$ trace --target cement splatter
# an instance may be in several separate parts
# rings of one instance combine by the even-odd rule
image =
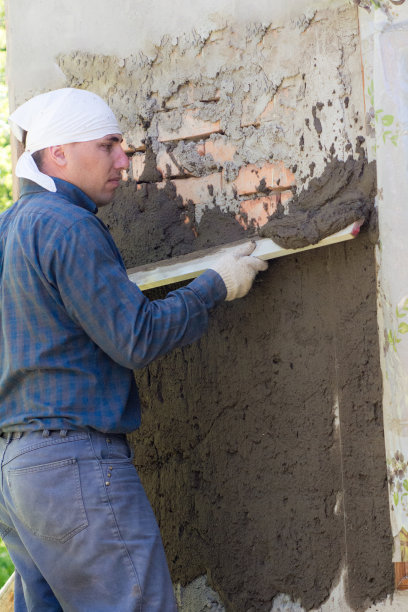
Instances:
[[[203,249],[215,246],[223,245],[230,242],[234,242],[255,233],[252,231],[247,231],[238,223],[233,214],[223,211],[218,207],[214,207],[205,209],[198,225],[198,234],[193,246],[198,249]]]
[[[242,239],[247,235],[253,235],[253,230],[247,232],[236,219],[234,214],[227,211],[221,211],[220,207],[205,208],[198,224],[196,217],[194,202],[184,202],[177,192],[170,180],[165,183],[143,183],[138,185],[133,182],[124,183],[118,188],[113,204],[99,210],[98,215],[106,224],[116,242],[120,247],[122,256],[127,268],[144,265],[177,256],[194,252],[201,249],[217,246]]]
[[[211,155],[201,155],[197,152],[197,148],[195,142],[188,142],[180,141],[171,153],[177,164],[191,175],[196,177],[203,176],[219,171],[220,167],[219,163],[215,162]]]
[[[120,246],[122,257],[127,267],[158,261],[172,256],[184,254],[193,248],[194,236],[190,222],[187,218],[189,208],[183,205],[182,199],[177,197],[176,190],[170,183],[160,190],[155,184],[143,184],[139,186],[132,182],[120,185],[114,203],[100,210],[98,214],[111,232],[114,239]]]
[[[260,236],[271,238],[283,248],[298,248],[313,244],[326,237],[339,231],[348,225],[360,219],[368,221],[374,208],[374,200],[376,189],[376,169],[375,162],[368,163],[365,159],[355,160],[350,156],[345,162],[334,159],[327,166],[322,175],[311,180],[308,187],[295,196],[289,205],[289,214],[284,214],[282,209],[272,216],[269,222],[260,229]]]

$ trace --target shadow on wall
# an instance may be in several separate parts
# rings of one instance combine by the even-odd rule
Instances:
[[[365,235],[354,241],[274,261],[246,298],[221,306],[213,313],[208,333],[197,345],[177,350],[136,374],[144,409],[142,429],[131,436],[136,463],[158,518],[173,578],[185,584],[206,572],[228,611],[270,610],[272,600],[278,592],[290,594],[293,600],[299,599],[307,610],[318,606],[326,599],[339,578],[342,567],[347,561],[348,578],[347,595],[350,605],[355,609],[392,591],[393,583],[381,405],[382,394],[376,317],[374,249]],[[157,289],[150,297],[164,297]]]

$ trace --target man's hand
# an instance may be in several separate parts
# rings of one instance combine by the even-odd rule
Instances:
[[[228,301],[245,296],[251,288],[254,278],[259,271],[264,271],[268,268],[268,263],[252,255],[251,254],[257,246],[252,242],[238,247],[228,254],[221,256],[218,262],[211,268],[220,275],[225,284],[227,291],[226,301]]]

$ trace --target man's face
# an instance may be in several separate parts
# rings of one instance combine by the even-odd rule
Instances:
[[[95,203],[99,207],[109,204],[113,199],[115,191],[121,180],[121,172],[129,167],[129,160],[121,145],[123,139],[120,134],[111,134],[99,139],[86,142],[73,143],[64,146],[66,162],[64,178],[84,191]]]

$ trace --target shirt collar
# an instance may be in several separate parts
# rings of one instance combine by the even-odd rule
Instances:
[[[95,214],[97,213],[97,206],[81,189],[73,184],[58,178],[52,177],[57,187],[57,192],[65,196],[74,204],[86,209]],[[50,194],[51,193],[39,185],[27,179],[21,179],[20,184],[20,197],[42,192]]]

